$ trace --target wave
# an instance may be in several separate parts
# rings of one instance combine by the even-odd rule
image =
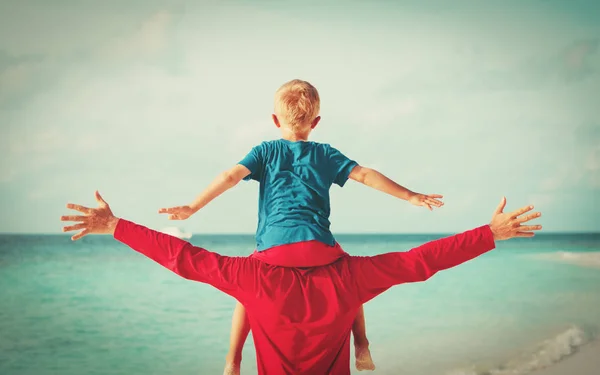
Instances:
[[[573,326],[555,336],[540,343],[533,348],[525,351],[518,357],[503,363],[491,366],[475,365],[451,371],[446,375],[522,375],[546,368],[559,362],[577,352],[585,345],[592,342],[592,335],[586,332],[578,326]]]
[[[540,254],[536,257],[543,259],[579,265],[589,267],[600,268],[600,252],[573,252],[559,251],[551,253],[544,254]]]
[[[192,235],[191,233],[186,233],[180,229],[176,227],[166,227],[168,228],[163,228],[160,232],[176,237],[183,239],[189,239],[193,236]]]

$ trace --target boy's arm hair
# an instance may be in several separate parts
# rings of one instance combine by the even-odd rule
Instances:
[[[417,193],[414,192],[398,184],[381,173],[375,170],[357,165],[350,173],[349,178],[370,187],[404,200],[408,200]]]
[[[243,179],[252,172],[245,166],[239,164],[220,174],[213,181],[190,205],[190,208],[195,212],[201,209],[221,194],[235,186]]]

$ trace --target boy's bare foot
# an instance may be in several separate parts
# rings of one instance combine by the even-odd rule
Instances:
[[[375,365],[372,359],[369,348],[366,344],[365,346],[355,346],[355,365],[357,370],[360,371],[366,370],[369,371],[375,371]]]
[[[225,366],[223,375],[240,375],[240,365],[238,362],[237,364],[235,363],[227,362]]]

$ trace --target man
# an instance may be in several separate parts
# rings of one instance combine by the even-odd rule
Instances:
[[[456,235],[430,242],[407,252],[395,252],[369,257],[345,256],[330,265],[311,268],[293,268],[273,266],[251,257],[227,257],[192,245],[182,240],[115,217],[106,201],[96,192],[98,208],[90,208],[68,203],[67,208],[78,210],[84,214],[79,216],[62,216],[61,220],[81,223],[65,227],[64,231],[82,230],[71,238],[75,240],[89,234],[112,234],[115,238],[184,278],[209,284],[235,298],[245,306],[253,334],[257,356],[257,366],[259,375],[292,374],[312,375],[317,374],[350,375],[350,333],[357,311],[361,305],[395,285],[426,280],[437,272],[460,264],[495,248],[495,241],[519,237],[531,237],[541,226],[523,224],[542,215],[538,213],[524,214],[532,210],[534,206],[527,206],[510,213],[503,213],[506,202],[504,198],[494,212],[490,224]]]

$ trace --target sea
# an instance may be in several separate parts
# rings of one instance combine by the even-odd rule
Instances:
[[[147,374],[222,375],[235,300],[207,285],[185,280],[107,236],[88,236],[76,242],[62,235],[0,235],[0,375]],[[531,239],[516,239],[497,243],[497,249],[463,265],[439,273],[426,282],[395,286],[365,305],[367,332],[377,370],[373,374],[454,375],[520,375],[553,365],[572,355],[597,338],[600,328],[600,234],[540,234]],[[337,241],[352,255],[371,255],[392,251],[403,251],[445,235],[337,235]],[[249,255],[255,246],[252,235],[194,235],[190,240],[193,244],[228,255]],[[254,347],[250,336],[243,353],[242,374],[256,374]]]

